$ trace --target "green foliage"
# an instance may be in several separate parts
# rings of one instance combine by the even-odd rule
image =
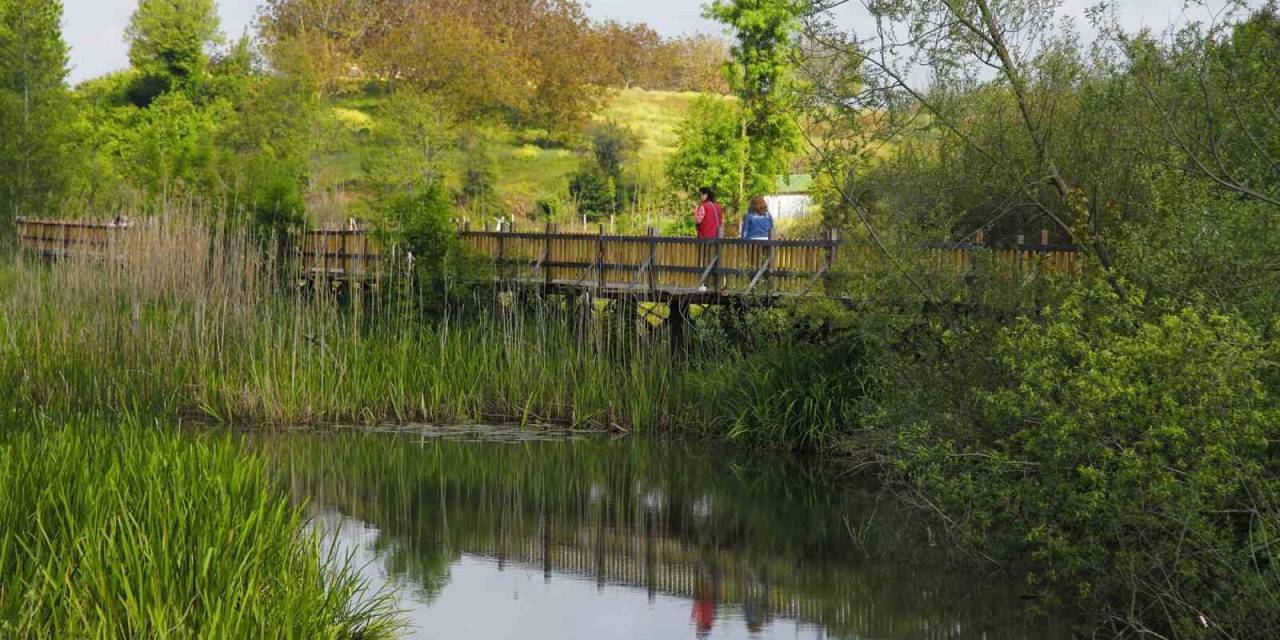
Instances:
[[[381,214],[396,242],[411,254],[413,293],[401,291],[396,294],[409,298],[416,305],[429,307],[433,311],[439,311],[447,296],[452,294],[452,285],[462,275],[474,276],[479,265],[467,255],[457,236],[455,211],[442,185],[437,182],[421,187],[396,192],[384,198],[381,204]]]
[[[591,126],[587,132],[590,143],[591,157],[602,172],[621,184],[623,167],[628,163],[639,145],[638,137],[634,132],[615,122],[608,122]]]
[[[576,173],[570,176],[568,187],[570,197],[576,205],[578,213],[590,220],[596,220],[616,213],[619,209],[619,191],[616,179],[593,162],[588,161],[582,164]]]
[[[0,5],[0,242],[4,242],[11,217],[49,215],[67,194],[68,182],[74,171],[75,160],[70,147],[74,117],[70,96],[65,86],[67,70],[67,48],[61,37],[62,2],[47,0],[4,0]]]
[[[285,76],[237,76],[229,71],[239,68],[235,73],[248,72],[238,63],[222,75],[224,89],[240,84],[233,92],[242,94],[236,102],[236,113],[215,135],[218,171],[223,185],[228,185],[233,197],[247,205],[251,221],[260,233],[278,233],[301,224],[306,207],[305,192],[309,171],[307,163],[311,150],[311,122],[315,119],[316,108],[311,87],[302,79]]]
[[[889,349],[869,336],[852,335],[820,343],[796,343],[792,340],[770,341],[769,346],[722,371],[725,377],[718,380],[723,386],[710,394],[720,413],[733,421],[727,437],[755,446],[778,446],[790,449],[823,451],[869,430],[888,377]]]
[[[169,89],[190,89],[203,80],[208,70],[208,51],[221,40],[217,11],[213,0],[140,0],[126,30],[130,62],[140,74],[140,81],[150,85],[150,89],[137,97],[145,101],[134,103],[144,107],[153,98]]]
[[[454,124],[436,98],[423,94],[405,90],[394,93],[386,102],[374,136],[379,151],[366,159],[366,170],[376,183],[393,186],[428,185],[440,180],[444,152],[456,138],[453,132]]]
[[[488,142],[479,134],[473,133],[463,137],[460,145],[463,156],[460,195],[461,203],[480,217],[485,218],[499,214],[502,208],[496,189],[496,164],[490,150]]]
[[[136,637],[298,637],[343,639],[390,637],[395,630],[388,598],[365,594],[357,571],[323,552],[320,540],[305,531],[305,513],[269,485],[265,464],[230,437],[183,434],[134,421],[110,425],[82,418],[64,426],[51,426],[42,418],[34,425],[7,425],[0,439],[0,636],[103,638]]]
[[[701,97],[693,103],[687,116],[677,130],[677,149],[666,164],[666,176],[674,188],[692,194],[703,186],[709,186],[716,190],[722,202],[733,203],[733,207],[740,208],[746,196],[740,189],[739,170],[748,150],[740,135],[740,112],[734,103],[711,97]]]
[[[134,177],[137,185],[150,193],[161,197],[186,191],[198,193],[211,189],[217,183],[215,133],[231,114],[226,104],[217,109],[201,109],[184,94],[175,92],[162,95],[147,108],[138,112],[136,123],[129,133],[128,147],[123,150],[128,170]]]
[[[981,547],[1000,556],[1023,552],[1032,560],[1032,579],[1051,588],[1068,587],[1070,598],[1140,629],[1150,614],[1126,608],[1131,600],[1157,604],[1165,631],[1184,637],[1216,636],[1216,629],[1235,637],[1270,637],[1280,626],[1280,617],[1271,603],[1280,589],[1273,549],[1280,531],[1273,443],[1280,434],[1280,413],[1261,381],[1270,364],[1256,333],[1235,318],[1189,306],[1149,314],[1163,302],[1122,301],[1106,286],[1079,287],[1041,321],[1023,319],[1002,333],[995,354],[1005,383],[990,392],[979,391],[985,417],[976,425],[949,426],[943,421],[904,431],[901,463],[946,513],[965,515],[956,524]]]
[[[732,89],[741,101],[742,117],[741,135],[746,139],[745,163],[739,169],[740,190],[754,195],[772,192],[778,176],[789,174],[790,158],[799,149],[800,137],[793,117],[791,104],[794,81],[792,67],[800,25],[799,19],[805,7],[796,0],[715,0],[707,10],[707,16],[717,20],[734,30],[735,43],[731,50],[731,60],[726,67]]]

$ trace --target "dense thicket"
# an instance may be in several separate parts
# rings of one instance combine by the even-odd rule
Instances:
[[[967,543],[993,558],[1018,559],[1046,594],[1081,606],[1107,633],[1143,637],[1273,637],[1280,626],[1276,466],[1280,419],[1274,363],[1274,261],[1280,239],[1269,222],[1275,215],[1276,17],[1271,3],[1211,24],[1192,23],[1165,34],[1126,34],[1099,15],[1099,45],[1086,52],[1072,31],[1061,29],[1052,3],[914,0],[877,5],[878,30],[852,35],[819,11],[808,20],[811,137],[822,150],[824,214],[879,256],[880,268],[864,272],[852,291],[874,305],[887,301],[925,311],[905,338],[915,355],[897,363],[905,393],[885,404],[894,444],[885,456],[902,480]],[[995,244],[1036,243],[1042,228],[1054,243],[1078,244],[1087,256],[1084,273],[1036,291],[1031,280],[988,279],[979,270],[960,291],[917,258],[922,242],[971,242],[981,232]],[[861,82],[847,84],[836,70],[857,64]]]

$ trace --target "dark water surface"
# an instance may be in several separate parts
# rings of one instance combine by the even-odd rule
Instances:
[[[295,497],[308,500],[317,522],[356,562],[374,586],[394,589],[413,638],[557,640],[683,638],[979,638],[991,640],[1064,637],[1053,622],[1033,617],[1016,581],[954,570],[945,550],[931,544],[927,527],[895,502],[846,488],[823,469],[787,457],[735,452],[698,443],[627,438],[532,437],[498,429],[281,435],[256,438]]]

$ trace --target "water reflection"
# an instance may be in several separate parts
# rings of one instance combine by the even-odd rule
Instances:
[[[735,455],[701,445],[636,439],[506,441],[490,437],[442,438],[435,434],[347,434],[271,436],[260,440],[294,495],[308,499],[323,525],[370,563],[365,570],[371,581],[397,586],[417,638],[525,638],[991,638],[1054,637],[1043,621],[1030,620],[1012,585],[948,571],[945,557],[895,505],[866,494],[833,490],[831,477],[785,457]]]

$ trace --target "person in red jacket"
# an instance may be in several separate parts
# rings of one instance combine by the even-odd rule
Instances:
[[[720,204],[716,202],[714,191],[709,187],[701,187],[700,192],[700,203],[694,213],[694,217],[697,227],[697,239],[711,239],[718,238],[723,221],[723,210]]]

